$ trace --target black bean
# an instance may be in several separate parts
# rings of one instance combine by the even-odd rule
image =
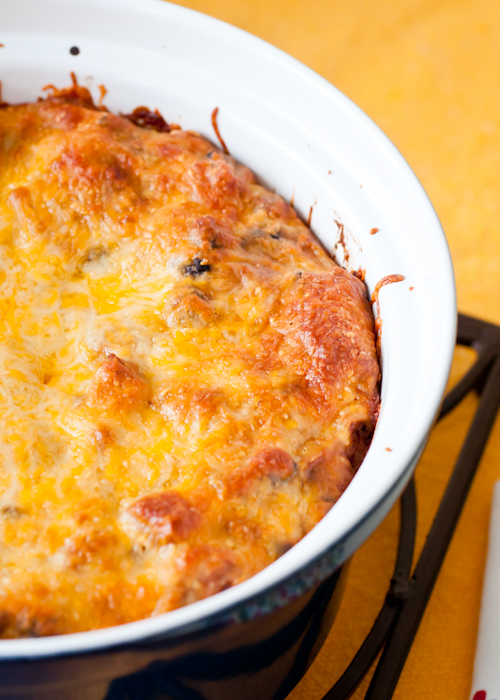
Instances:
[[[192,263],[188,265],[184,268],[184,274],[193,276],[197,276],[206,272],[210,271],[210,264],[203,264],[201,258],[194,258]]]

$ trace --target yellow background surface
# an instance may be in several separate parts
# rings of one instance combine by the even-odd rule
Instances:
[[[265,39],[307,64],[349,96],[377,122],[407,159],[428,192],[447,234],[455,267],[459,310],[500,324],[500,3],[496,0],[232,0],[186,0],[179,3],[227,21]],[[445,563],[394,697],[398,700],[442,699],[467,700],[469,695],[486,549],[492,483],[500,476],[500,428],[497,424],[482,462]],[[397,508],[353,558],[346,594],[330,637],[307,675],[288,700],[319,700],[348,664],[372,624],[386,592],[391,572],[398,527]],[[477,401],[471,397],[436,428],[416,473],[419,505],[418,543],[421,547],[460,442]],[[452,380],[470,360],[465,350],[456,353]],[[353,697],[363,699],[367,687],[366,681]]]

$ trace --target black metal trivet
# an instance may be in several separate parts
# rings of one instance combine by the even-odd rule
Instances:
[[[439,421],[461,402],[469,392],[476,391],[481,398],[418,561],[413,568],[417,516],[415,486],[412,478],[401,498],[401,523],[396,563],[389,591],[372,629],[343,675],[322,700],[348,700],[372,667],[379,652],[383,649],[364,700],[391,700],[430,597],[486,444],[500,406],[500,327],[483,321],[460,314],[458,318],[457,344],[472,347],[477,353],[477,360],[460,381],[446,396],[439,415]]]

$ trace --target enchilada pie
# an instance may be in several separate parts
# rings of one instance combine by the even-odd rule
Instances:
[[[116,115],[94,104],[88,91],[76,83],[32,104],[0,106],[0,635],[4,638],[60,634],[110,626],[160,614],[209,596],[243,581],[274,561],[313,528],[343,493],[367,451],[379,409],[379,371],[372,314],[363,282],[336,264],[289,204],[257,183],[251,171],[198,134],[168,125],[159,114],[140,107],[129,115]]]

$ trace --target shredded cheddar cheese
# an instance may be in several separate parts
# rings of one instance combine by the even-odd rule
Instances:
[[[76,84],[37,103],[0,107],[0,633],[4,637],[66,633],[113,625],[165,612],[234,585],[268,565],[312,528],[346,488],[367,449],[377,415],[379,374],[372,317],[362,282],[335,264],[286,201],[257,184],[250,171],[197,134],[169,127],[160,116],[143,108],[126,119],[95,107],[87,91]]]

